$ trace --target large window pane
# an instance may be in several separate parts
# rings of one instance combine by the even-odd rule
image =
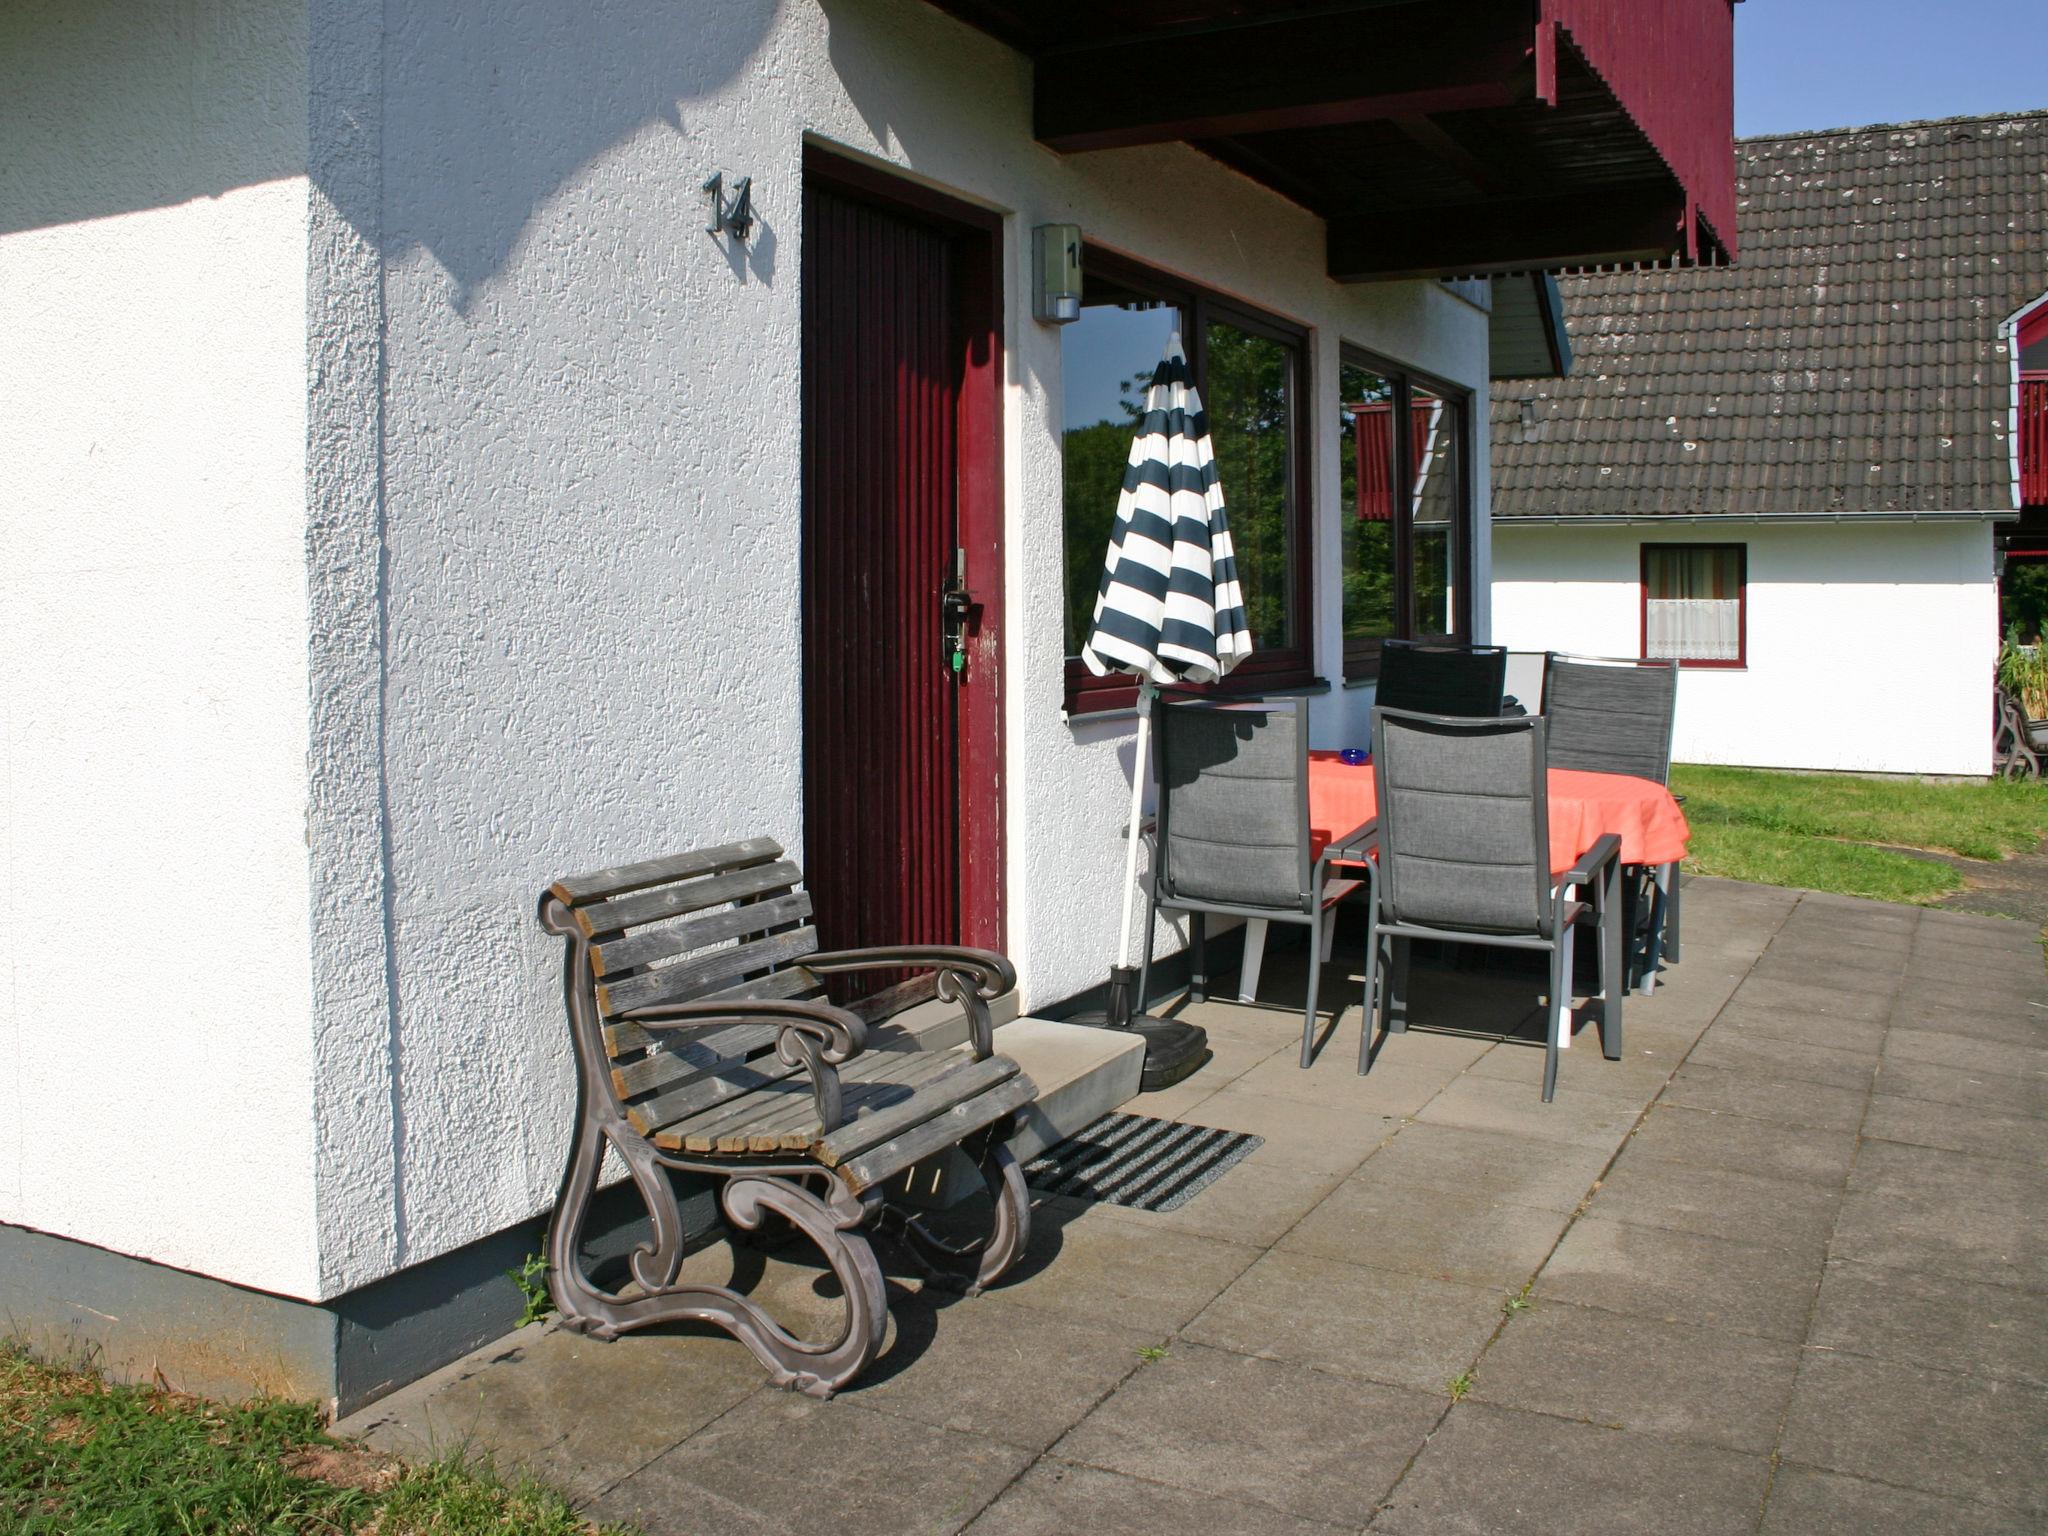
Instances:
[[[1204,397],[1254,647],[1280,648],[1293,644],[1293,617],[1294,397],[1294,350],[1285,344],[1215,320],[1207,326],[1207,373]]]
[[[1340,370],[1340,462],[1343,547],[1343,631],[1346,642],[1375,642],[1397,635],[1395,600],[1395,468],[1392,427],[1394,400],[1392,381],[1364,367],[1346,363]]]
[[[1419,384],[1411,394],[1415,453],[1411,492],[1413,509],[1415,633],[1420,636],[1450,636],[1455,626],[1457,547],[1462,478],[1460,408]]]
[[[1062,328],[1064,419],[1065,655],[1077,658],[1087,638],[1136,423],[1142,414],[1144,394],[1180,316],[1175,307],[1091,276],[1080,319]]]
[[[1645,655],[1650,658],[1735,663],[1742,657],[1743,546],[1710,546],[1649,545],[1644,547],[1645,615]]]

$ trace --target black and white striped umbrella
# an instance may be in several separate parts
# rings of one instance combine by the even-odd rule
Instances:
[[[1097,676],[1121,670],[1158,684],[1210,682],[1229,672],[1252,648],[1206,417],[1176,330],[1151,381],[1132,446],[1083,660]]]
[[[1122,923],[1112,988],[1129,955],[1144,784],[1148,775],[1153,685],[1210,682],[1226,674],[1252,651],[1221,486],[1202,404],[1176,329],[1146,392],[1145,410],[1133,442],[1083,661],[1098,676],[1122,670],[1140,678],[1138,737],[1134,763]]]

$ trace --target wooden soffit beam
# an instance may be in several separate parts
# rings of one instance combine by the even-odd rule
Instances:
[[[1461,8],[1455,25],[1446,24],[1442,6],[1422,1],[1228,27],[1163,32],[1135,40],[1041,54],[1035,66],[1035,137],[1053,149],[1074,152],[1390,119],[1415,120],[1434,113],[1505,106],[1532,94],[1535,33],[1527,4],[1492,0]]]
[[[1676,188],[1622,186],[1611,191],[1552,198],[1527,198],[1442,207],[1399,209],[1327,219],[1327,263],[1329,276],[1342,282],[1485,274],[1667,259],[1683,249],[1688,209]]]

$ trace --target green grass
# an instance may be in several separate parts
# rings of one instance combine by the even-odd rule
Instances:
[[[2017,783],[1942,783],[1682,765],[1672,769],[1671,788],[1686,797],[1685,811],[1693,832],[1687,863],[1700,873],[1766,884],[1803,887],[1898,902],[1928,904],[1965,884],[1961,873],[1948,865],[1912,857],[1878,842],[1990,861],[2033,848],[2048,834],[2048,785]]]
[[[313,1406],[274,1399],[227,1405],[147,1387],[108,1384],[93,1370],[42,1364],[12,1344],[0,1342],[0,1529],[19,1536],[107,1536],[170,1531],[201,1536],[312,1536],[354,1532],[377,1536],[580,1536],[589,1529],[560,1494],[535,1483],[501,1478],[488,1463],[459,1455],[413,1468],[325,1434]]]

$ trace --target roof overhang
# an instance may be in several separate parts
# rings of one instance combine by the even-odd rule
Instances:
[[[1039,141],[1066,154],[1175,142],[1191,144],[1321,215],[1328,227],[1328,270],[1341,280],[1478,275],[1619,262],[1708,261],[1734,254],[1733,27],[1731,0],[1365,0],[1278,6],[1239,0],[1141,0],[1120,6],[1074,0],[934,0],[930,3],[1008,42],[1035,60],[1034,131]]]
[[[1491,306],[1489,328],[1490,378],[1496,381],[1567,377],[1572,369],[1572,351],[1563,316],[1562,300],[1555,278],[1547,272],[1498,275],[1491,280]]]
[[[1888,511],[1884,510],[1788,513],[1701,513],[1541,515],[1525,514],[1495,516],[1490,523],[1494,530],[1524,526],[1551,527],[1580,527],[1603,526],[1646,527],[1669,525],[1808,525],[1845,523],[1948,524],[2012,521],[2021,517],[2018,511],[2010,509],[1961,511]]]

